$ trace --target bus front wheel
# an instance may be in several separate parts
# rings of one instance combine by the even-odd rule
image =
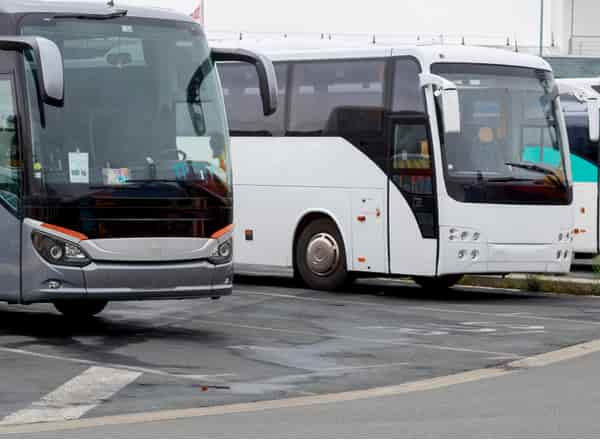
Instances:
[[[312,289],[329,291],[338,290],[344,286],[348,278],[345,249],[341,235],[334,223],[330,219],[321,218],[312,221],[299,233],[295,248],[295,257],[297,276]]]
[[[54,303],[55,308],[63,315],[70,318],[90,318],[102,312],[106,307],[109,301],[97,300],[82,300],[80,301],[74,300],[72,301],[60,301]]]
[[[420,286],[425,289],[434,291],[441,290],[446,290],[450,288],[460,282],[464,275],[446,275],[438,277],[422,277],[416,276],[412,279]]]

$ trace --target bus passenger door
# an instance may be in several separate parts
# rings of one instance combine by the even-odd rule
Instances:
[[[435,275],[436,271],[438,229],[437,224],[437,207],[434,186],[433,158],[431,152],[431,144],[427,121],[423,116],[415,115],[392,119],[388,124],[388,140],[390,147],[388,162],[389,178],[388,186],[389,208],[389,247],[390,269],[391,274]]]
[[[0,301],[19,302],[20,298],[20,221],[19,214],[20,192],[21,160],[19,154],[19,141],[17,127],[17,115],[15,102],[14,83],[11,76],[5,75],[0,75],[0,239],[4,243],[0,258]]]

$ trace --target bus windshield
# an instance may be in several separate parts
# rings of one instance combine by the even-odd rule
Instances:
[[[37,16],[27,16],[22,23],[21,34],[42,36],[54,41],[63,53],[65,72],[65,104],[63,108],[44,106],[43,112],[38,112],[35,80],[36,68],[31,58],[26,61],[33,147],[29,155],[29,215],[34,218],[69,226],[92,237],[187,236],[203,237],[231,223],[231,174],[228,152],[228,131],[221,88],[204,34],[197,24],[123,17],[103,20]],[[57,218],[47,218],[49,211]]]
[[[443,144],[444,169],[448,190],[451,196],[460,202],[483,203],[534,204],[569,204],[571,197],[566,179],[564,149],[559,122],[559,112],[553,78],[550,72],[527,68],[465,64],[439,64],[433,66],[433,71],[456,83],[459,93],[462,125],[460,134],[446,134]]]

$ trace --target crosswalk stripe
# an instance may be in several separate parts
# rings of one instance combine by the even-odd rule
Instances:
[[[46,422],[53,422],[78,419],[98,405],[105,401],[138,378],[142,373],[133,371],[94,366],[72,379],[34,403],[29,407],[9,415],[0,422],[0,426]]]

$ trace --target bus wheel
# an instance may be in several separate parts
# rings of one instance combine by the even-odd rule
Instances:
[[[335,224],[330,220],[322,218],[311,222],[302,230],[296,242],[295,253],[296,270],[303,282],[313,289],[330,291],[342,288],[347,280],[348,274],[346,263],[346,256],[342,238]]]
[[[55,308],[66,317],[75,318],[90,318],[102,312],[106,307],[109,301],[97,300],[73,300],[71,301],[59,301],[54,303]]]
[[[460,282],[464,275],[445,275],[438,277],[423,277],[417,276],[413,277],[413,280],[424,289],[435,291],[438,290],[446,290],[450,288]]]

